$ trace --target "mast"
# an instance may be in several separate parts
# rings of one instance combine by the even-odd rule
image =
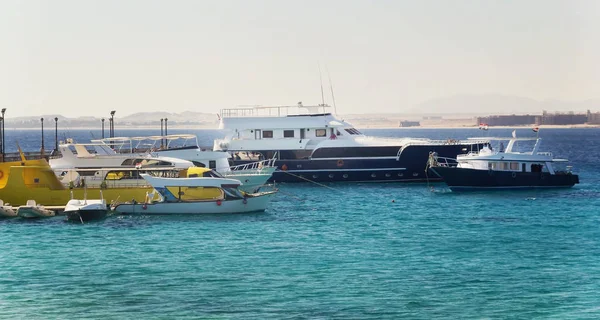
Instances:
[[[319,75],[320,81],[320,85],[322,101],[322,106],[326,105],[325,104],[324,99],[324,93],[322,81],[322,76],[321,71],[320,64],[318,64]]]
[[[327,66],[326,65],[326,69],[329,81],[331,93],[333,105],[334,107],[334,115],[338,116],[337,115],[337,109],[335,100],[333,87],[329,71]]]

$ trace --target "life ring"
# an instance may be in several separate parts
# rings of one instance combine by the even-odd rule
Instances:
[[[516,172],[512,172],[512,178],[516,178]]]
[[[337,162],[337,166],[340,167],[342,167],[344,165],[344,161],[341,159],[340,158]]]
[[[288,168],[286,164],[283,164],[281,168],[282,171],[287,171]]]
[[[222,202],[221,200],[217,200],[216,203],[218,206],[221,206]]]

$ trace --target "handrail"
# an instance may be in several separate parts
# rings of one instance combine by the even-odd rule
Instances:
[[[444,167],[453,168],[458,166],[458,164],[457,159],[453,158],[436,156],[438,155],[435,153],[431,153],[430,152],[429,157],[427,164],[428,167]]]
[[[230,167],[231,172],[240,171],[251,170],[260,171],[264,168],[275,167],[274,164],[276,159],[272,157],[272,159],[263,160],[261,161],[244,164],[234,166]]]

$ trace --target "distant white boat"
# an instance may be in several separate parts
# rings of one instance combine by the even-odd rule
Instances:
[[[267,208],[270,199],[277,191],[273,191],[254,193],[245,193],[239,190],[240,182],[234,179],[207,177],[181,178],[163,178],[142,174],[143,178],[149,182],[159,194],[159,201],[153,201],[155,194],[149,194],[145,203],[130,203],[120,204],[115,207],[116,212],[124,214],[160,214],[164,215],[175,214],[208,214],[231,213],[241,213],[263,211]]]
[[[35,200],[28,200],[26,205],[19,207],[17,211],[17,216],[24,218],[38,218],[51,217],[56,215],[53,211],[45,209],[43,205],[36,204]]]
[[[4,204],[3,200],[0,200],[0,217],[16,217],[17,215],[17,214],[12,207],[7,203],[8,204]]]

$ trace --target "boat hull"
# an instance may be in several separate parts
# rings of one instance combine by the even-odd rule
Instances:
[[[429,170],[425,171],[425,164],[429,158],[430,152],[435,152],[440,156],[451,158],[456,158],[457,154],[462,154],[472,149],[482,148],[485,144],[456,144],[443,145],[420,145],[410,146],[401,152],[399,157],[370,157],[366,153],[364,157],[333,159],[282,159],[275,161],[274,165],[278,168],[268,182],[305,182],[310,181],[321,182],[412,182],[441,181],[439,177]],[[248,163],[251,161],[239,160],[233,160],[232,165],[239,165]]]
[[[276,168],[271,168],[273,169],[269,169],[267,173],[255,174],[257,173],[241,173],[234,171],[222,175],[225,176],[223,177],[238,180],[243,184],[239,187],[239,190],[249,193],[253,193],[257,192],[260,188],[266,184],[271,177]]]
[[[545,172],[522,172],[500,171],[481,170],[465,168],[449,167],[433,167],[432,170],[441,177],[451,190],[456,191],[517,189],[530,188],[551,188],[572,187],[580,181],[578,175],[572,174],[552,174]]]
[[[83,209],[81,210],[69,211],[65,211],[66,217],[67,215],[67,220],[72,221],[81,222],[79,221],[87,222],[85,221],[101,220],[107,217],[108,211],[107,209],[91,209],[87,210]]]
[[[226,200],[220,201],[220,204],[216,201],[180,202],[160,202],[148,204],[141,203],[131,204],[121,204],[115,207],[116,212],[122,214],[164,215],[184,215],[207,214],[217,214],[240,213],[256,212],[265,211],[269,203],[270,198],[275,192],[266,192],[244,199]]]
[[[0,209],[0,218],[7,218],[16,217],[17,215],[17,214],[13,208],[9,206],[1,206]]]

